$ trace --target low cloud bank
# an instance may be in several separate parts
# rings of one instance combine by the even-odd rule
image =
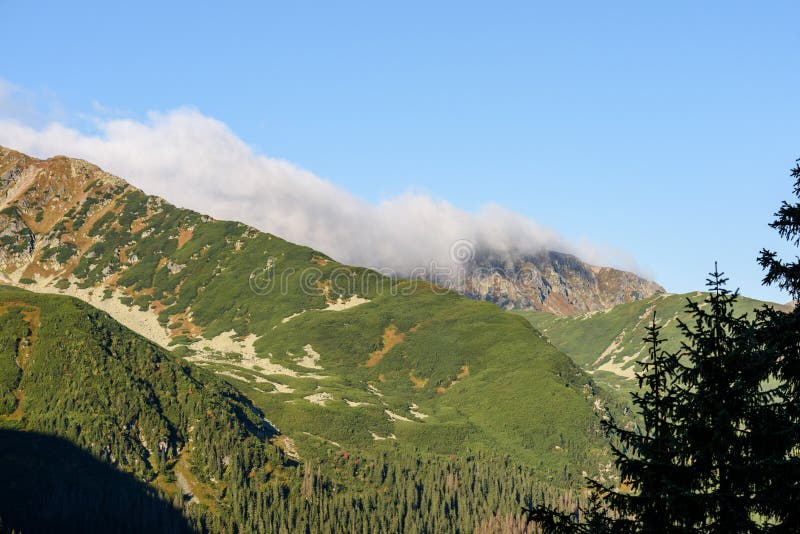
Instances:
[[[495,204],[489,204],[476,213],[464,211],[447,202],[424,195],[407,193],[373,206],[332,183],[286,161],[257,154],[221,122],[192,109],[179,109],[164,113],[150,113],[145,121],[126,119],[95,119],[96,133],[88,134],[54,121],[37,127],[12,118],[0,119],[0,144],[43,159],[58,154],[85,159],[120,177],[147,192],[164,198],[173,203],[222,219],[238,220],[296,243],[308,245],[346,264],[392,269],[402,276],[434,262],[445,267],[453,263],[453,245],[467,241],[483,249],[532,253],[546,249],[572,253],[589,262],[636,270],[635,262],[625,254],[588,243],[569,243],[553,230]]]

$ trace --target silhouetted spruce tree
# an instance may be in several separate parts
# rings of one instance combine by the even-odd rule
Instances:
[[[796,258],[796,261],[788,262],[779,258],[776,252],[762,249],[758,262],[766,272],[763,281],[764,285],[775,285],[791,294],[793,298],[797,301],[800,296],[800,259]],[[774,214],[776,218],[769,226],[777,230],[781,238],[785,239],[795,247],[800,246],[800,203],[791,204],[783,200],[780,210]],[[791,177],[795,179],[793,194],[800,199],[800,163],[790,171]]]
[[[613,448],[623,483],[633,491],[627,492],[590,480],[594,496],[588,508],[569,514],[545,505],[528,510],[530,518],[539,522],[545,532],[655,532],[676,531],[728,533],[747,532],[800,532],[800,307],[786,313],[765,305],[752,320],[733,311],[739,294],[725,289],[726,280],[716,268],[707,282],[711,293],[703,304],[689,301],[687,307],[693,318],[691,324],[679,322],[685,340],[677,358],[659,350],[658,331],[654,323],[647,333],[651,359],[644,363],[639,385],[648,389],[634,397],[645,428],[630,432],[610,420],[605,427],[620,445]],[[797,303],[800,299],[800,256],[792,262],[780,259],[777,253],[764,249],[758,260],[765,272],[764,285],[775,285],[789,292]],[[771,226],[795,247],[800,246],[800,203],[783,203]],[[791,170],[795,195],[800,200],[800,164]]]
[[[769,373],[765,366],[768,356],[758,322],[736,314],[733,309],[739,295],[724,288],[727,281],[716,268],[708,280],[709,296],[701,303],[688,300],[686,309],[693,316],[690,324],[679,321],[684,339],[680,353],[672,354],[662,350],[658,326],[653,320],[646,338],[649,358],[641,363],[640,392],[632,396],[643,426],[630,430],[619,425],[611,417],[604,425],[613,442],[612,449],[621,477],[619,489],[590,479],[595,499],[579,520],[548,507],[535,508],[530,513],[531,519],[539,521],[546,532],[755,532],[764,529],[756,513],[760,508],[759,480],[765,485],[764,461],[756,455],[759,437],[750,430],[764,410],[773,394],[762,387]]]
[[[684,337],[681,353],[683,363],[678,382],[682,391],[675,415],[676,422],[682,427],[681,436],[687,455],[684,459],[693,483],[690,491],[686,496],[687,509],[702,512],[699,518],[688,518],[687,526],[696,526],[706,532],[730,533],[759,531],[754,512],[756,506],[755,481],[758,460],[753,453],[753,438],[749,427],[754,413],[764,401],[761,388],[764,377],[758,370],[762,350],[756,324],[745,315],[735,315],[734,308],[739,292],[730,292],[725,286],[727,280],[716,268],[707,282],[710,293],[702,304],[689,300],[687,306],[693,317],[691,325],[679,320],[679,325]]]
[[[760,460],[761,469],[757,481],[759,511],[773,527],[774,532],[800,532],[800,459],[797,454],[800,447],[800,311],[796,304],[800,297],[800,257],[791,262],[779,258],[776,252],[763,249],[758,261],[766,273],[762,282],[766,285],[776,285],[790,294],[795,301],[794,309],[787,313],[766,307],[759,312],[760,331],[766,348],[764,365],[768,367],[768,373],[774,386],[769,390],[769,400],[754,417],[753,428],[755,451]],[[800,246],[800,203],[789,203],[784,201],[770,226],[778,231],[779,235],[794,247]],[[790,174],[794,181],[793,195],[800,199],[800,165],[795,165]]]
[[[677,383],[682,367],[677,356],[662,349],[663,340],[654,314],[645,339],[648,349],[648,358],[640,362],[643,371],[638,374],[640,392],[631,395],[643,424],[631,429],[620,426],[610,414],[603,422],[604,428],[614,442],[611,446],[623,489],[615,488],[597,480],[590,479],[588,484],[593,494],[588,507],[571,514],[561,512],[550,506],[537,506],[528,511],[530,519],[538,523],[545,532],[574,533],[682,532],[703,515],[691,498],[687,498],[692,482],[691,471],[686,465],[686,444],[681,433],[683,428],[674,422],[682,392]]]
[[[653,532],[682,532],[702,517],[702,512],[689,496],[694,479],[687,463],[688,454],[683,425],[677,416],[684,393],[678,382],[683,368],[677,355],[662,349],[663,339],[654,313],[644,340],[648,348],[648,358],[639,362],[643,370],[637,374],[640,391],[632,394],[633,403],[637,408],[644,427],[638,425],[632,430],[620,426],[611,418],[603,423],[607,431],[619,443],[612,448],[621,481],[626,489],[621,491],[592,480],[589,485],[599,494],[603,495],[617,515],[626,519],[616,521],[628,531]]]
[[[755,511],[765,519],[765,532],[800,532],[800,459],[797,454],[800,443],[800,352],[800,317],[796,307],[791,313],[785,313],[770,307],[766,307],[758,312],[758,331],[764,347],[760,373],[769,378],[761,395],[765,398],[752,413],[748,425],[750,429],[756,502]]]

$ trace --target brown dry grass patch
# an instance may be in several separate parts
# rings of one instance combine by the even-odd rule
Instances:
[[[446,392],[462,379],[470,376],[470,369],[469,365],[464,365],[460,367],[460,372],[456,374],[456,379],[451,381],[447,386],[439,386],[435,389],[437,393],[442,394]]]
[[[413,369],[409,371],[409,378],[413,385],[414,389],[420,389],[424,388],[428,381],[427,378],[416,377],[414,374],[414,370]]]
[[[131,224],[130,231],[131,229],[131,233],[137,233],[144,229],[148,220],[148,215],[134,220]]]
[[[382,336],[382,348],[371,353],[368,360],[365,365],[368,367],[373,367],[393,348],[403,341],[406,333],[399,333],[395,325],[390,325],[386,327]]]
[[[202,333],[203,329],[199,326],[193,323],[189,318],[186,312],[181,313],[169,316],[170,324],[180,324],[177,327],[170,329],[170,337],[177,337],[181,335],[185,335],[191,338],[198,338]]]
[[[183,246],[192,238],[193,234],[193,228],[181,228],[179,232],[178,240],[177,245],[177,249],[179,249]]]

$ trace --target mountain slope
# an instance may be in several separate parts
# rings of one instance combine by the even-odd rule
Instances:
[[[618,304],[647,298],[665,292],[661,286],[632,273],[615,269],[590,265],[572,255],[551,251],[545,251],[537,254],[491,253],[478,251],[475,257],[466,263],[464,279],[459,287],[459,291],[472,298],[493,302],[506,309],[529,309],[564,315],[571,315],[608,309]]]
[[[17,437],[13,440],[36,442],[46,448],[64,449],[75,461],[75,469],[97,473],[97,479],[141,495],[133,483],[91,465],[88,458],[67,450],[69,442],[90,453],[92,457],[149,484],[169,499],[184,497],[217,512],[230,505],[223,492],[224,485],[235,483],[236,462],[220,458],[239,458],[245,449],[257,465],[282,465],[283,453],[264,441],[276,433],[247,399],[225,382],[182,363],[157,346],[122,327],[109,316],[75,299],[51,295],[41,295],[0,286],[0,392],[5,400],[0,415],[0,427],[59,436],[68,443]],[[142,514],[130,521],[146,520],[152,508],[165,517],[156,501],[126,512]],[[9,440],[0,444],[2,455],[22,456]],[[64,501],[49,502],[49,513],[59,517]],[[8,520],[20,514],[3,510],[0,515]],[[19,479],[5,483],[24,488],[27,482]],[[83,498],[65,490],[65,501]],[[34,472],[43,467],[33,461],[27,466]],[[59,462],[62,458],[50,457],[39,462]],[[13,501],[1,500],[0,507]],[[114,505],[122,513],[125,506]]]
[[[235,222],[217,221],[150,196],[85,162],[62,157],[41,161],[6,149],[0,149],[0,270],[10,282],[40,292],[64,292],[101,308],[128,327],[236,384],[282,432],[281,442],[288,453],[304,457],[339,448],[369,451],[420,450],[436,454],[458,454],[479,450],[504,454],[554,473],[596,470],[602,445],[593,408],[597,394],[585,375],[523,321],[487,303],[475,302],[426,283],[388,279],[368,270],[341,265],[320,253]]]
[[[281,439],[236,389],[124,328],[106,314],[73,298],[0,287],[0,386],[14,401],[4,404],[0,418],[0,515],[4,528],[27,532],[144,532],[452,532],[487,531],[493,525],[523,525],[519,510],[533,494],[563,503],[571,483],[566,472],[549,479],[541,466],[522,466],[503,455],[474,453],[457,456],[427,455],[416,450],[356,452],[335,447],[297,467],[270,443]],[[561,436],[562,455],[577,457],[567,436]]]
[[[588,313],[573,317],[562,317],[552,314],[530,311],[514,312],[523,316],[556,346],[572,357],[575,362],[601,382],[628,389],[637,388],[635,373],[641,367],[635,362],[646,355],[646,348],[643,339],[646,334],[645,329],[655,313],[657,322],[662,328],[661,333],[666,340],[663,346],[668,351],[678,351],[682,339],[677,318],[689,323],[692,317],[684,310],[688,299],[702,303],[707,294],[700,292],[683,294],[657,295],[641,301],[625,303],[604,312]],[[736,314],[750,313],[766,304],[779,308],[784,306],[752,299],[740,297],[735,307]]]

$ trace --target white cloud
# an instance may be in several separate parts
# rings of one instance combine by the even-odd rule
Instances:
[[[543,248],[571,252],[592,263],[636,268],[630,257],[613,250],[585,243],[569,244],[554,231],[540,225],[530,219],[496,205],[487,205],[477,213],[466,212],[447,202],[421,194],[408,193],[372,206],[341,188],[289,162],[257,154],[224,124],[192,109],[179,109],[164,113],[150,113],[145,121],[113,118],[95,118],[96,134],[87,134],[54,121],[38,128],[14,119],[0,119],[0,144],[35,156],[48,157],[59,154],[86,159],[151,194],[157,194],[175,204],[220,218],[241,221],[289,240],[313,247],[345,263],[374,267],[389,267],[405,275],[417,266],[427,266],[432,259],[440,265],[450,264],[450,246],[461,238],[499,250],[539,251]],[[5,87],[0,85],[0,101]]]

